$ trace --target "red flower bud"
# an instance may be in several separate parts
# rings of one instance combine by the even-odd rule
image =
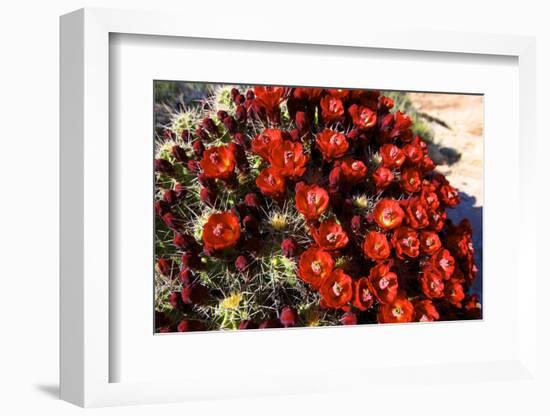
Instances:
[[[237,257],[235,261],[235,266],[238,271],[242,273],[245,271],[248,265],[248,261],[246,257],[243,255],[241,255]]]
[[[247,231],[253,234],[257,234],[259,230],[259,223],[256,217],[255,217],[251,215],[246,215],[243,219],[242,221],[244,226],[246,230]]]
[[[180,332],[185,332],[202,331],[206,330],[206,328],[203,323],[200,322],[195,320],[188,320],[187,319],[180,321],[180,322],[177,326],[177,331]]]
[[[189,160],[187,163],[187,167],[191,172],[198,173],[200,170],[200,165],[199,161],[195,160]]]
[[[297,245],[293,238],[288,238],[283,240],[281,244],[281,248],[282,254],[286,257],[291,258],[295,256],[297,251]]]
[[[190,285],[183,288],[181,294],[182,301],[186,304],[203,304],[207,300],[208,296],[208,292],[207,288],[199,284],[194,285]]]
[[[216,192],[209,188],[202,188],[200,192],[200,198],[202,202],[211,207],[215,206],[215,202],[217,197],[217,192]]]
[[[221,121],[223,122],[225,118],[229,116],[227,112],[224,110],[219,110],[217,113],[217,118]]]
[[[198,140],[194,142],[192,146],[195,156],[199,158],[202,157],[203,154],[205,150],[204,144],[200,140],[199,142]]]
[[[173,176],[175,172],[173,165],[167,160],[163,159],[155,159],[154,165],[155,169],[156,172],[167,175],[168,176]]]
[[[177,201],[177,195],[175,191],[173,190],[166,190],[163,194],[163,201],[170,205],[174,205]]]
[[[186,186],[180,183],[177,183],[174,187],[174,191],[178,199],[180,199],[184,198],[187,192]]]
[[[191,284],[193,276],[192,272],[189,268],[185,268],[180,271],[179,276],[178,276],[180,281],[184,286],[188,286]]]
[[[171,153],[175,159],[177,161],[181,163],[186,163],[189,159],[184,149],[178,145],[174,145],[171,149]]]
[[[245,205],[250,208],[259,209],[261,205],[260,200],[257,194],[253,193],[248,193],[244,198]]]
[[[270,320],[266,320],[260,323],[259,328],[261,329],[280,328],[281,326],[281,324],[279,320],[277,319],[268,319]]]
[[[287,327],[291,327],[295,326],[297,321],[298,317],[297,313],[295,309],[290,307],[284,307],[281,312],[280,315],[279,319],[281,324],[286,328]]]
[[[247,112],[246,108],[242,105],[239,105],[236,110],[235,115],[236,118],[239,123],[245,123],[247,119]]]

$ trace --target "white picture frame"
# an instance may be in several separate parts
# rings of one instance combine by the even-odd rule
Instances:
[[[431,383],[446,379],[440,375],[451,370],[460,381],[477,374],[472,382],[503,379],[537,383],[536,338],[536,296],[535,241],[536,219],[534,215],[520,215],[519,242],[513,252],[506,255],[517,257],[517,271],[522,270],[522,285],[517,287],[517,307],[512,317],[518,322],[516,352],[505,360],[464,363],[442,362],[437,365],[419,365],[414,368],[378,368],[369,366],[369,377],[361,377],[362,367],[352,374],[347,370],[332,369],[324,373],[305,375],[303,380],[289,380],[286,374],[265,373],[268,382],[230,385],[223,389],[215,386],[206,391],[207,380],[193,377],[176,382],[111,382],[110,365],[117,358],[110,349],[110,310],[113,300],[109,295],[110,166],[109,149],[109,36],[118,33],[140,35],[259,42],[278,42],[283,49],[286,44],[315,45],[460,54],[501,55],[517,58],[519,71],[518,139],[533,146],[518,146],[519,181],[517,213],[527,214],[535,196],[534,185],[527,174],[535,153],[535,42],[533,38],[501,35],[423,32],[374,27],[327,32],[311,23],[302,28],[283,30],[266,22],[248,27],[246,36],[234,32],[229,25],[205,25],[177,14],[97,9],[83,9],[61,17],[61,352],[61,398],[83,407],[177,401],[197,399],[324,391],[350,389],[352,385],[384,383],[396,378],[403,379],[405,388],[416,382]],[[272,331],[272,338],[285,336]]]

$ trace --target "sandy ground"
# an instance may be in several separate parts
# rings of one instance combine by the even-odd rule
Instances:
[[[475,260],[479,271],[477,280],[472,288],[475,293],[481,296],[482,278],[482,218],[483,196],[483,100],[482,96],[443,94],[411,93],[409,96],[419,111],[444,122],[448,128],[436,122],[429,123],[434,132],[434,141],[439,147],[456,149],[461,155],[460,160],[454,164],[438,166],[438,170],[446,176],[452,185],[456,187],[461,193],[461,203],[455,208],[448,211],[448,216],[454,221],[458,221],[465,217],[469,219],[472,224],[474,231],[473,241],[476,252]]]

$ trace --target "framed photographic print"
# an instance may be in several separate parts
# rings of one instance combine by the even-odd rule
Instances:
[[[527,381],[535,384],[536,323],[529,318],[535,311],[534,216],[525,214],[533,195],[526,171],[535,147],[518,144],[533,141],[534,41],[529,38],[467,34],[405,32],[374,26],[358,34],[352,27],[331,37],[313,24],[283,32],[268,24],[251,26],[246,37],[234,33],[224,24],[210,30],[199,24],[178,25],[181,15],[86,9],[61,17],[61,397],[82,406],[95,406],[338,391],[367,391],[381,395],[431,384],[462,383],[455,395],[471,383]],[[519,227],[507,227],[510,217],[517,218]]]

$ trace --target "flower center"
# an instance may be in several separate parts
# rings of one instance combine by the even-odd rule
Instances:
[[[326,240],[331,243],[332,243],[336,242],[337,238],[337,234],[335,233],[328,233],[326,237]]]
[[[294,156],[294,152],[290,151],[286,151],[285,153],[284,151],[284,159],[286,163],[287,163],[292,160]]]
[[[389,278],[388,280],[385,276],[380,279],[379,284],[380,289],[383,290],[388,287],[389,283]]]
[[[218,154],[217,153],[213,153],[210,155],[210,159],[212,163],[217,164],[220,162],[220,158]]]
[[[266,181],[268,184],[273,186],[275,184],[275,180],[273,176],[270,174],[268,174],[266,178]]]
[[[369,302],[372,298],[372,296],[370,292],[367,288],[364,288],[361,293],[361,300],[364,302]]]
[[[313,191],[309,191],[307,195],[307,200],[309,204],[316,204],[317,202],[317,196],[315,192]]]
[[[339,111],[339,109],[338,102],[337,102],[333,100],[330,103],[330,111],[334,113],[338,113]]]
[[[430,285],[430,288],[435,291],[436,289],[437,291],[438,285],[436,281],[432,281]]]
[[[343,289],[342,288],[339,284],[338,282],[335,282],[332,288],[333,292],[337,297],[341,295]]]
[[[393,316],[398,318],[399,317],[403,314],[403,310],[399,306],[395,306],[397,307],[393,308],[392,313]]]
[[[449,267],[450,263],[448,259],[442,258],[444,259],[441,259],[439,263],[442,268],[444,269]]]
[[[217,223],[213,229],[213,234],[218,237],[222,235],[224,229],[224,225],[220,223],[218,225]]]
[[[322,270],[322,266],[320,261],[313,261],[311,264],[311,269],[315,274],[319,274]]]
[[[339,136],[336,134],[335,134],[331,136],[330,141],[329,139],[330,144],[335,145],[337,145],[339,142]]]
[[[428,322],[429,320],[428,316],[424,314],[423,314],[420,319],[419,321],[422,322]]]
[[[354,161],[356,162],[353,162],[351,166],[352,168],[352,170],[356,171],[360,170],[360,163],[358,161]]]
[[[268,144],[270,141],[270,136],[268,135],[263,135],[262,137],[262,141],[266,144]]]

